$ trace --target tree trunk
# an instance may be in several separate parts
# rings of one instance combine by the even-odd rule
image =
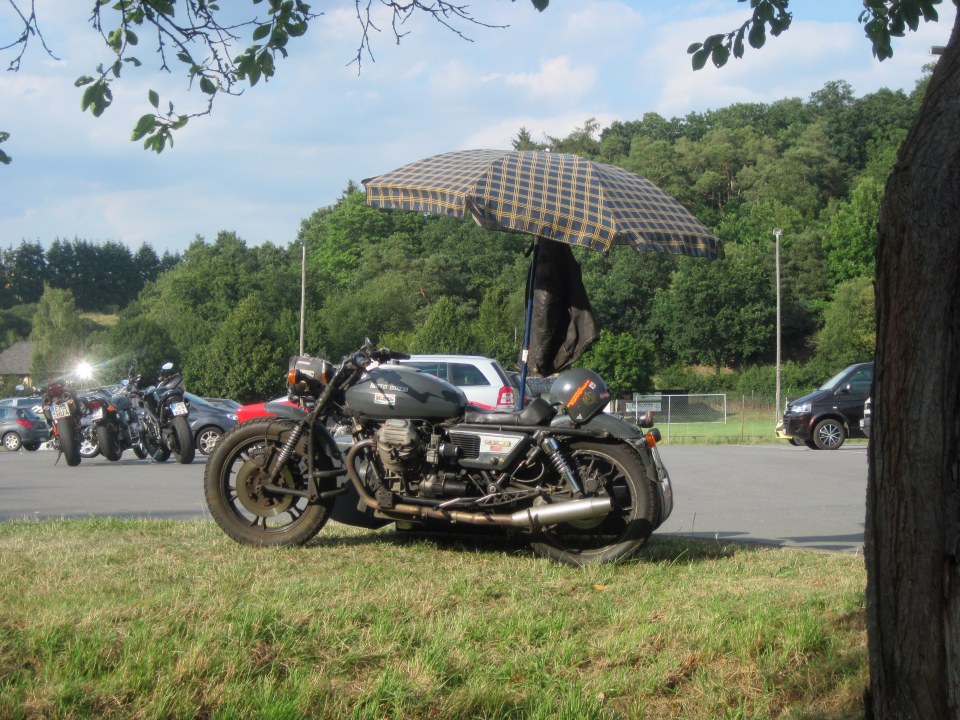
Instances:
[[[888,183],[880,213],[877,258],[877,368],[874,390],[874,432],[870,442],[865,547],[867,566],[867,617],[871,685],[866,714],[878,720],[931,720],[960,717],[960,426],[960,50],[960,14],[945,53],[939,60],[916,121],[903,145]]]

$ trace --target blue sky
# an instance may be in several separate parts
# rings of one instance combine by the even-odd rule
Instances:
[[[0,249],[35,240],[46,246],[56,238],[122,242],[134,249],[146,241],[158,251],[183,251],[198,234],[211,241],[220,230],[233,230],[251,246],[269,242],[283,246],[295,240],[301,221],[318,208],[333,204],[347,185],[429,155],[464,148],[507,148],[522,126],[538,139],[564,136],[594,117],[603,128],[615,120],[635,120],[652,111],[671,118],[741,102],[770,102],[787,97],[807,98],[829,80],[847,80],[858,96],[886,87],[911,91],[930,57],[930,46],[947,44],[956,9],[949,1],[938,6],[942,18],[895,42],[893,59],[877,63],[857,22],[860,0],[794,0],[792,29],[723,69],[692,72],[686,46],[712,33],[730,30],[746,19],[749,4],[728,0],[553,0],[545,13],[538,13],[527,0],[474,0],[473,13],[490,24],[510,25],[505,29],[465,27],[468,43],[422,16],[409,23],[410,34],[397,46],[386,22],[373,41],[375,62],[365,61],[360,73],[350,64],[360,37],[352,1],[313,2],[314,10],[329,8],[279,63],[277,76],[237,97],[220,99],[211,117],[197,119],[176,137],[176,146],[157,156],[128,139],[137,118],[148,110],[147,89],[154,88],[184,111],[201,106],[199,93],[187,93],[181,77],[159,73],[142,36],[141,69],[126,72],[114,91],[114,106],[98,119],[80,111],[80,91],[72,86],[75,78],[110,60],[99,37],[86,23],[93,0],[37,0],[37,10],[47,41],[60,60],[49,59],[35,42],[18,72],[0,74],[0,129],[12,134],[3,147],[15,160],[0,170]],[[8,8],[0,10],[0,46],[12,41],[14,20]]]

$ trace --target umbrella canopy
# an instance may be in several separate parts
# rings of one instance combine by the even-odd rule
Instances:
[[[363,180],[369,206],[462,217],[469,215],[483,228],[512,231],[607,252],[615,244],[630,245],[640,251],[657,251],[698,257],[723,258],[721,242],[694,216],[677,201],[647,179],[616,166],[590,161],[577,155],[536,151],[468,150],[447,153],[420,160],[374,178]]]

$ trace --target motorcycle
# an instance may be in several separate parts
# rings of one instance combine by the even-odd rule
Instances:
[[[136,376],[127,385],[127,392],[133,400],[139,423],[139,444],[134,448],[138,455],[144,458],[148,455],[158,462],[164,462],[173,454],[179,463],[186,464],[193,462],[195,455],[195,443],[188,423],[189,405],[184,396],[182,377],[179,372],[173,372],[173,363],[164,363],[160,379],[153,383],[141,376]]]
[[[212,516],[229,537],[242,544],[262,546],[304,545],[330,520],[373,529],[392,522],[399,528],[493,528],[524,535],[535,553],[572,566],[616,561],[634,554],[673,511],[672,486],[656,446],[660,438],[649,412],[637,426],[602,412],[611,396],[599,374],[583,369],[568,370],[556,379],[549,401],[538,397],[520,412],[489,412],[469,407],[461,389],[435,377],[391,362],[408,356],[386,349],[375,350],[369,342],[335,367],[323,359],[306,356],[292,357],[287,377],[291,400],[315,401],[310,410],[280,402],[266,404],[275,417],[255,418],[225,433],[206,466],[204,476],[205,497]],[[351,435],[339,444],[326,428],[330,417],[349,416]]]
[[[41,403],[44,415],[53,430],[53,445],[59,451],[57,461],[62,454],[69,466],[77,466],[81,462],[80,445],[82,435],[81,418],[87,409],[81,395],[68,388],[66,380],[58,379],[49,384],[45,392]]]
[[[126,449],[133,449],[140,458],[146,457],[142,450],[138,451],[140,443],[139,423],[130,398],[122,391],[112,394],[102,390],[88,392],[85,397],[87,412],[83,419],[84,429],[84,439],[81,445],[81,454],[85,457],[94,457],[101,452],[107,460],[118,461]]]

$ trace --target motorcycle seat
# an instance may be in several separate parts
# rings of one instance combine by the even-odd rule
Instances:
[[[535,398],[523,410],[516,412],[484,411],[478,408],[472,408],[468,406],[464,416],[464,422],[474,424],[526,426],[533,426],[545,424],[556,415],[556,411],[544,398]]]

